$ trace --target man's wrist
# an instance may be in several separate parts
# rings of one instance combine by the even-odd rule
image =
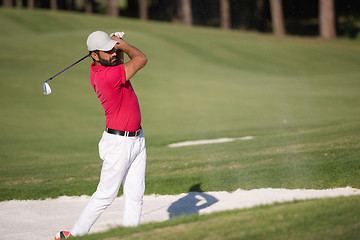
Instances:
[[[116,50],[121,50],[119,49],[120,43],[121,42],[117,42],[114,46],[115,51]]]
[[[129,46],[125,41],[121,40],[122,41],[118,41],[118,43],[114,45],[116,46],[114,47],[116,50],[120,50],[126,52],[126,50],[128,47]]]

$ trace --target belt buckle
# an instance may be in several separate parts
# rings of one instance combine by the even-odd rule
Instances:
[[[136,137],[140,136],[141,132],[141,129],[138,129],[135,133],[135,137]]]

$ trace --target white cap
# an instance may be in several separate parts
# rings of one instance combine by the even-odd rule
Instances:
[[[118,42],[111,39],[108,34],[102,31],[95,31],[88,36],[87,41],[87,46],[89,51],[93,51],[97,50],[104,51],[110,51],[114,46],[114,45]]]

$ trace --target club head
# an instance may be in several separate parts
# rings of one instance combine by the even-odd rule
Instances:
[[[51,89],[48,83],[46,82],[44,82],[43,87],[43,94],[48,95],[51,93]]]

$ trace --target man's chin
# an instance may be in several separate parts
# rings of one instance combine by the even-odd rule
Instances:
[[[118,61],[116,60],[107,61],[109,60],[102,60],[102,58],[99,62],[102,64],[100,65],[107,66],[115,66],[119,65]]]
[[[115,61],[111,61],[111,66],[115,66],[119,65],[119,63],[116,59]]]

